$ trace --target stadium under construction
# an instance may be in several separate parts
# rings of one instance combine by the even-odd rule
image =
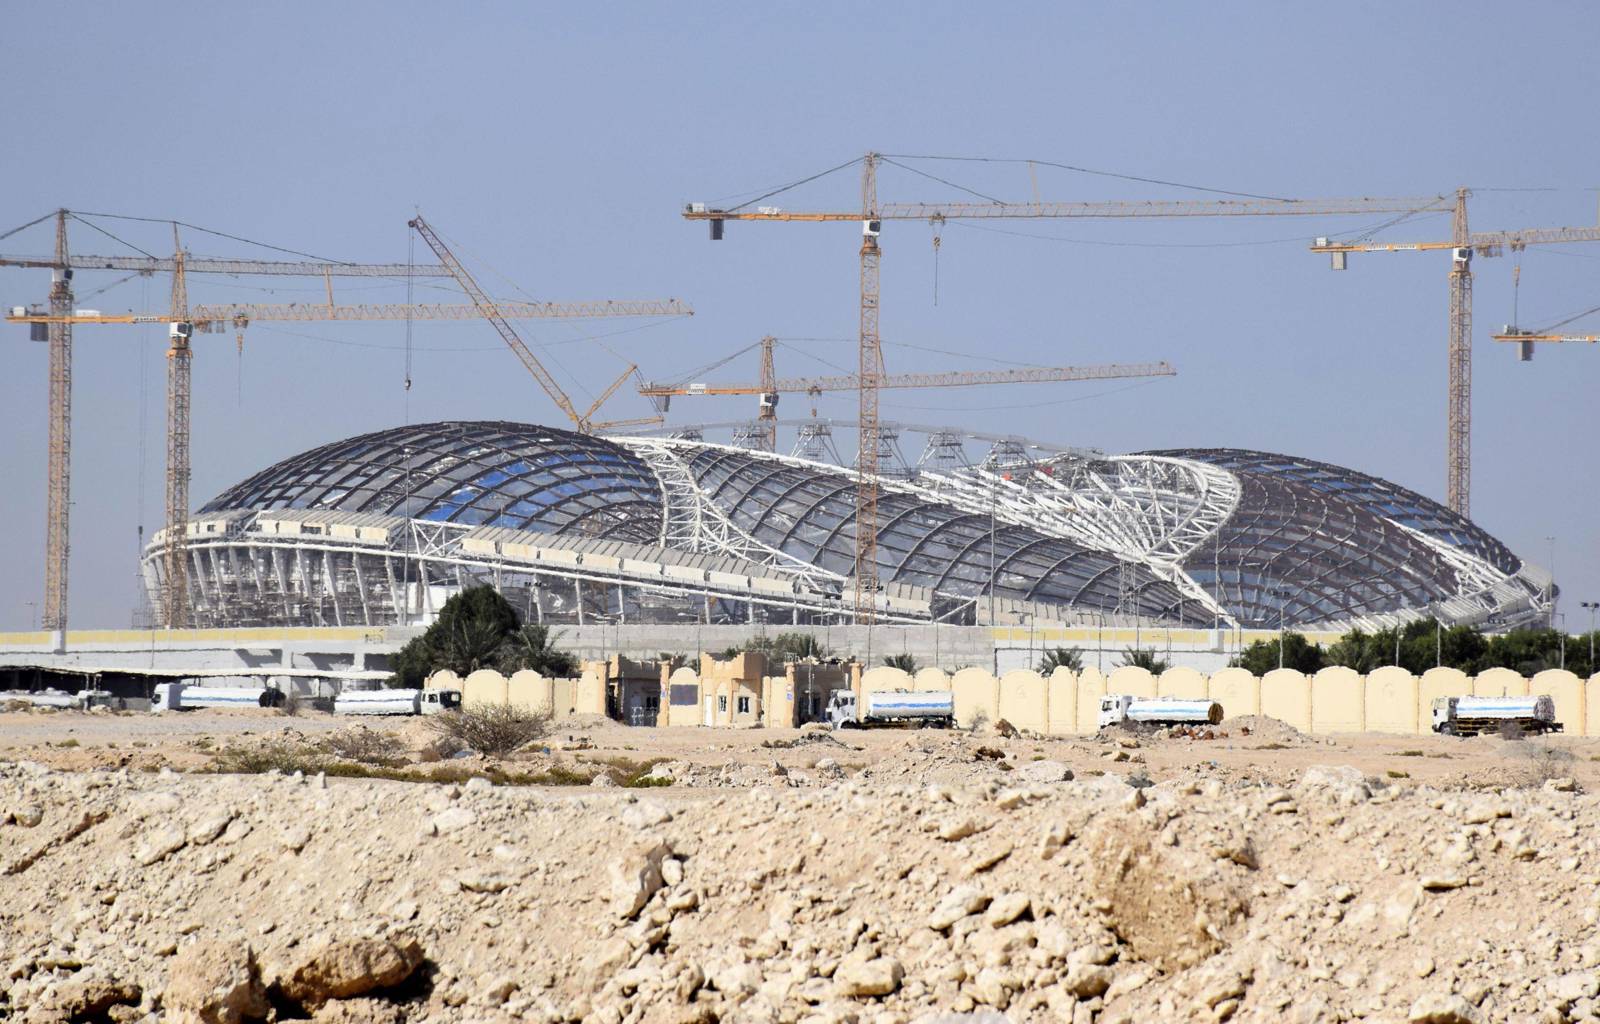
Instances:
[[[189,604],[198,627],[411,626],[427,623],[453,591],[485,582],[499,588],[530,621],[578,624],[840,624],[854,621],[855,469],[830,451],[825,420],[806,426],[790,455],[681,435],[604,437],[525,423],[452,421],[384,430],[324,445],[257,472],[208,503],[185,524]],[[1499,629],[1546,621],[1553,586],[1548,575],[1451,510],[1404,488],[1352,470],[1283,455],[1228,449],[1178,449],[1118,455],[997,438],[909,427],[927,438],[919,459],[879,459],[876,622],[968,625],[1159,625],[1216,628],[1329,630],[1387,626],[1423,616]],[[166,538],[159,532],[144,551],[143,574],[153,603],[164,586]]]

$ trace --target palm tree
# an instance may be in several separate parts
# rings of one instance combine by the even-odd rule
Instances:
[[[1058,667],[1066,668],[1074,672],[1081,672],[1083,667],[1082,660],[1083,653],[1081,649],[1076,647],[1070,648],[1057,647],[1052,650],[1045,651],[1041,659],[1037,670],[1040,675],[1048,676]]]
[[[1168,669],[1169,663],[1159,658],[1154,648],[1126,648],[1121,665],[1144,668],[1154,675],[1159,675]]]
[[[884,657],[884,664],[889,667],[898,668],[909,674],[915,674],[917,670],[916,658],[908,653],[903,653]]]
[[[528,669],[548,678],[567,678],[577,674],[578,664],[570,653],[558,649],[555,644],[560,634],[551,634],[544,625],[530,625],[524,627],[506,639],[498,654],[499,667],[508,674],[517,670]]]

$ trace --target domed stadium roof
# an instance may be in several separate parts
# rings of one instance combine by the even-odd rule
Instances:
[[[213,562],[194,584],[197,610],[211,609],[218,623],[325,617],[328,605],[340,620],[403,621],[445,589],[483,580],[516,589],[539,614],[595,616],[604,621],[721,620],[838,621],[854,614],[855,473],[832,463],[694,440],[650,437],[602,438],[534,425],[502,422],[446,422],[394,428],[324,445],[257,473],[206,504],[189,527]],[[882,479],[878,512],[879,611],[886,621],[1027,622],[1141,621],[1253,627],[1383,625],[1428,614],[1453,621],[1501,623],[1537,615],[1548,580],[1481,529],[1418,494],[1362,473],[1276,454],[1226,449],[1177,449],[1121,456],[1071,451],[1032,459],[1014,444],[984,460]],[[145,560],[159,562],[159,539]]]

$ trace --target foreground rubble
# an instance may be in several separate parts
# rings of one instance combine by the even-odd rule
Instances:
[[[1600,914],[1591,839],[1597,802],[1563,780],[1497,792],[1392,788],[1347,768],[1308,768],[1290,785],[1226,780],[1193,770],[1156,784],[1109,775],[1063,782],[1059,765],[1004,783],[922,784],[900,772],[803,788],[590,790],[448,786],[288,777],[56,772],[27,763],[0,766],[0,1013],[19,1020],[318,1021],[900,1021],[954,1019],[1023,1021],[1270,1020],[1476,1021],[1578,1019],[1600,1009]]]

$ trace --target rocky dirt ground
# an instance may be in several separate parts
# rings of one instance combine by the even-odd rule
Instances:
[[[378,723],[362,734],[326,716],[204,712],[159,717],[72,713],[0,715],[0,1020],[497,1022],[920,1021],[1566,1021],[1600,1016],[1600,862],[1594,854],[1600,745],[1585,741],[1301,736],[1273,721],[1226,722],[1212,739],[1129,733],[1065,740],[937,732],[635,730],[597,722],[565,723],[535,749],[498,762],[441,754],[423,722]],[[494,785],[489,778],[561,780],[565,785]]]

